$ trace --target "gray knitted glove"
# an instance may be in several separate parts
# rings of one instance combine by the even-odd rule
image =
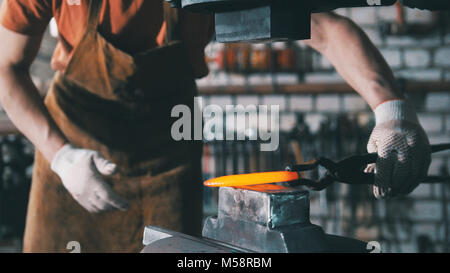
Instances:
[[[379,158],[375,166],[369,165],[367,171],[375,171],[375,175],[374,194],[376,198],[392,197],[398,195],[405,195],[411,193],[419,184],[421,179],[427,175],[431,159],[431,152],[428,138],[420,124],[416,114],[412,107],[403,100],[395,100],[383,103],[375,109],[376,125],[369,140],[367,148],[369,153],[378,153]]]

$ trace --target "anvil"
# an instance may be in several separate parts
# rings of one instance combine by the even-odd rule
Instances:
[[[219,188],[219,205],[217,216],[207,218],[203,227],[202,238],[196,238],[183,234],[151,226],[147,227],[144,234],[144,247],[143,253],[234,253],[238,252],[279,253],[363,253],[369,251],[367,243],[354,239],[326,234],[320,226],[315,225],[310,222],[310,207],[309,192],[290,187],[269,184],[265,185],[251,186],[235,188],[229,187]]]

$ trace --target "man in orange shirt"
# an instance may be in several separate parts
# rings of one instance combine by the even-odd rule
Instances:
[[[174,121],[171,117],[171,109],[178,104],[192,105],[196,90],[194,79],[208,74],[203,49],[212,37],[211,16],[195,15],[173,9],[162,0],[109,0],[105,1],[75,0],[4,0],[1,8],[0,49],[0,99],[11,119],[21,132],[31,140],[37,148],[24,242],[24,252],[67,252],[66,247],[70,241],[80,242],[81,252],[140,252],[144,225],[150,224],[197,235],[201,231],[202,205],[201,171],[200,166],[201,142],[174,142],[170,136],[170,128]],[[52,60],[52,67],[57,71],[44,104],[30,78],[28,69],[37,54],[44,31],[53,16],[59,28],[59,41]]]
[[[170,138],[171,110],[174,105],[183,104],[193,107],[193,97],[196,93],[194,78],[207,74],[203,53],[211,32],[211,18],[170,9],[162,0],[107,0],[103,1],[83,0],[3,0],[0,19],[0,101],[13,122],[37,148],[24,243],[24,252],[64,252],[69,241],[80,242],[82,252],[135,252],[140,250],[143,227],[148,224],[198,235],[201,220],[200,145],[195,142],[175,142]],[[306,43],[327,57],[343,77],[367,102],[376,113],[377,124],[368,146],[369,151],[380,153],[374,190],[377,197],[407,194],[416,187],[421,176],[426,175],[430,161],[428,140],[413,110],[398,91],[392,72],[378,51],[363,32],[350,20],[332,13],[323,13],[312,16],[312,39]],[[57,72],[44,104],[31,80],[28,70],[38,51],[43,33],[51,17],[55,17],[60,32],[59,43],[51,64]]]

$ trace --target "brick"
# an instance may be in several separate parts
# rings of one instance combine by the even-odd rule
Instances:
[[[321,201],[320,203],[320,198],[318,198],[318,193],[313,193],[311,196],[310,209],[312,217],[313,216],[325,216],[326,214],[326,207],[323,207]],[[316,195],[314,199],[313,196],[313,195]]]
[[[299,82],[298,75],[299,74],[289,73],[277,73],[275,76],[275,77],[277,84],[281,85],[285,84],[296,84]]]
[[[232,98],[231,96],[210,96],[208,105],[216,105],[222,107],[225,112],[226,105],[233,105]]]
[[[376,9],[369,7],[365,8],[354,8],[350,9],[350,15],[353,21],[354,21],[358,24],[375,24],[376,22]]]
[[[414,38],[407,36],[389,36],[388,38],[387,36],[386,42],[388,46],[413,46],[415,45],[415,41]]]
[[[259,104],[259,100],[258,96],[254,95],[245,95],[243,96],[237,96],[236,98],[238,106],[239,105],[247,106],[249,105],[253,105],[258,106]]]
[[[397,18],[397,13],[395,7],[391,6],[387,6],[385,7],[380,7],[376,8],[377,12],[378,19],[387,22],[396,22]]]
[[[415,242],[406,242],[408,243],[403,243],[400,245],[401,253],[417,253],[417,246]]]
[[[430,135],[428,136],[431,144],[448,143],[450,142],[450,134],[445,134],[445,133],[443,134],[436,134]],[[450,151],[444,151],[437,154],[441,156],[448,155],[450,156]]]
[[[444,72],[444,80],[446,81],[450,81],[450,72],[448,71],[446,72]]]
[[[402,241],[406,241],[410,239],[410,232],[401,227],[397,227],[397,229],[395,233],[393,234],[392,230],[386,225],[383,225],[382,227],[383,235],[387,238],[385,239],[392,240],[395,238],[398,240]],[[397,217],[400,217],[398,214]]]
[[[207,87],[213,85],[212,81],[211,83],[211,78],[212,77],[209,76],[199,79],[196,80],[196,83],[198,87]]]
[[[210,82],[215,86],[225,86],[229,84],[229,76],[227,73],[223,72],[216,72],[218,73],[211,74],[211,77]]]
[[[416,197],[423,198],[430,197],[432,193],[431,186],[430,184],[420,184],[409,196],[412,198],[418,198]]]
[[[345,95],[343,98],[343,109],[346,111],[359,111],[366,110],[369,108],[368,107],[367,103],[363,100],[361,96],[357,95]]]
[[[385,49],[380,51],[381,53],[384,57],[389,65],[390,66],[394,68],[397,68],[401,66],[402,65],[401,54],[400,50],[389,49]]]
[[[334,10],[335,13],[339,15],[347,17],[349,14],[349,9],[345,8],[341,8]]]
[[[446,33],[444,37],[444,41],[446,44],[450,43],[450,33]]]
[[[441,158],[436,156],[433,156],[432,159],[428,173],[428,175],[433,175],[438,176],[442,175],[441,173],[442,167],[443,167],[445,163],[444,159]]]
[[[445,120],[445,125],[446,123],[445,127],[445,131],[447,132],[450,132],[450,115],[446,115]]]
[[[314,110],[313,99],[311,95],[292,95],[289,100],[290,102],[290,109],[291,111],[300,112],[308,112]]]
[[[276,95],[267,95],[269,96],[264,96],[262,100],[262,105],[268,105],[270,110],[270,106],[274,105],[278,105],[281,112],[282,111],[286,110],[286,99],[284,96]]]
[[[285,113],[280,115],[280,131],[285,132],[289,132],[293,130],[297,123],[296,115],[292,113]]]
[[[420,45],[421,48],[426,47],[436,47],[441,45],[441,39],[439,35],[440,34],[436,32],[423,37],[400,36],[389,36],[386,40],[387,45],[390,46],[409,46],[414,47],[418,45]]]
[[[441,221],[442,217],[442,207],[441,202],[437,201],[416,201],[415,203],[414,201],[413,209],[409,212],[409,216],[411,220],[415,220],[436,221]]]
[[[411,49],[405,51],[405,62],[406,66],[411,67],[425,67],[429,65],[431,61],[431,57],[429,52],[425,50],[417,49]]]
[[[440,66],[450,66],[450,47],[444,47],[436,50],[434,58],[434,64]]]
[[[229,77],[229,83],[226,85],[237,86],[242,86],[246,84],[246,77],[244,75],[236,74],[230,74]]]
[[[380,218],[385,218],[386,216],[386,202],[382,200],[379,200],[381,201],[375,203],[376,206],[375,211],[375,216],[379,217]]]
[[[399,77],[410,80],[425,81],[437,81],[441,80],[441,70],[439,69],[413,69],[409,70],[405,70],[395,71],[396,78],[397,77]]]
[[[427,133],[434,133],[443,131],[444,124],[443,121],[443,116],[440,114],[419,114],[419,120],[422,126]]]
[[[324,73],[320,72],[322,73],[307,73],[305,76],[305,82],[308,83],[329,83],[344,82],[344,81],[340,75],[336,73],[332,72],[333,73]]]
[[[380,35],[379,30],[373,27],[362,27],[362,28],[374,45],[379,46],[383,45],[384,42]]]
[[[273,78],[271,74],[267,73],[259,73],[257,74],[253,74],[249,76],[248,77],[248,83],[251,85],[269,85],[273,84]]]
[[[406,8],[405,11],[405,15],[408,22],[409,23],[422,23],[420,24],[427,23],[432,23],[433,21],[433,13],[429,11],[425,11],[423,10]]]
[[[426,102],[425,106],[428,111],[445,111],[449,112],[450,110],[450,90],[449,92],[431,93],[428,94],[426,98]]]
[[[340,99],[338,95],[321,95],[317,97],[317,103],[316,105],[317,111],[328,112],[336,112],[340,110]]]
[[[444,235],[444,230],[441,225],[431,224],[415,224],[417,225],[413,225],[413,232],[416,239],[419,236],[424,235],[428,237],[433,241],[438,241],[443,239]]]

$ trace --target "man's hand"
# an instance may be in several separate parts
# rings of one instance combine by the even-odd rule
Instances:
[[[51,163],[51,169],[58,174],[61,179],[64,186],[81,206],[92,213],[97,213],[114,209],[125,210],[129,209],[127,201],[118,196],[107,183],[103,180],[102,176],[108,176],[114,174],[117,168],[115,164],[110,162],[104,158],[97,152],[83,149],[78,149],[68,144],[58,151]]]
[[[371,135],[367,148],[369,153],[378,153],[379,158],[375,166],[369,166],[368,171],[375,169],[376,174],[375,177],[374,196],[378,198],[390,197],[398,195],[405,195],[411,193],[419,184],[422,178],[427,176],[428,170],[431,160],[431,152],[428,138],[420,124],[416,114],[412,107],[403,100],[394,100],[383,103],[375,109],[376,122],[376,126]]]

